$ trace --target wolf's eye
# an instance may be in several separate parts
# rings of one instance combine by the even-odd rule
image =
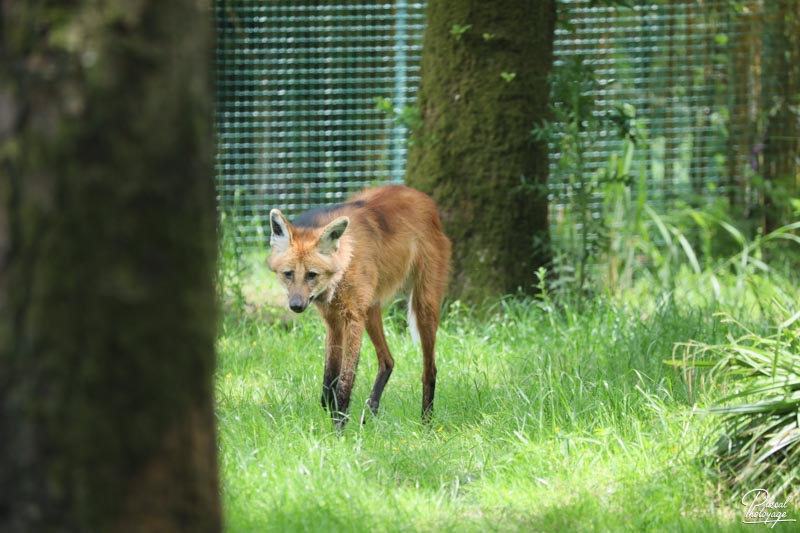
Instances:
[[[312,281],[316,278],[318,274],[315,272],[314,272],[311,271],[306,273],[306,280],[308,281]]]
[[[286,280],[292,280],[294,276],[294,272],[292,271],[284,271],[283,274]]]

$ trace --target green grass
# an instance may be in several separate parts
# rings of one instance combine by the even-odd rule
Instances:
[[[393,307],[385,316],[387,339],[397,362],[377,417],[369,416],[364,427],[357,423],[376,373],[375,350],[365,337],[352,404],[353,421],[338,435],[320,404],[325,326],[314,311],[292,321],[270,321],[236,307],[224,313],[218,338],[217,407],[226,524],[229,532],[259,531],[753,531],[740,523],[745,509],[735,501],[742,496],[720,484],[700,454],[713,420],[699,413],[714,395],[705,391],[703,374],[690,374],[665,362],[681,356],[674,346],[692,340],[715,344],[742,333],[736,324],[719,321],[714,311],[736,311],[749,327],[758,328],[770,306],[757,298],[758,287],[736,302],[707,301],[682,286],[681,297],[648,294],[641,287],[620,299],[595,298],[576,307],[555,307],[547,300],[505,300],[477,318],[461,305],[451,303],[440,327],[437,349],[438,376],[434,422],[421,425],[421,354],[407,334],[402,310]],[[257,270],[258,284],[270,277]]]

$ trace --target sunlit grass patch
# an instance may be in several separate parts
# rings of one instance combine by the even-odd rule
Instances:
[[[723,343],[727,335],[742,333],[739,325],[719,323],[713,312],[720,308],[689,305],[668,296],[655,296],[645,305],[616,303],[602,296],[577,308],[562,304],[552,308],[532,300],[507,300],[475,318],[470,310],[452,306],[443,321],[437,343],[439,371],[435,414],[431,425],[421,424],[421,354],[408,337],[402,313],[389,310],[386,320],[387,338],[397,363],[377,417],[368,415],[364,426],[357,424],[376,372],[375,352],[365,339],[353,398],[351,422],[339,436],[319,403],[324,347],[324,325],[313,312],[288,325],[262,321],[245,312],[224,316],[218,341],[217,404],[227,525],[230,531],[546,531],[570,529],[578,531],[711,531],[740,529],[740,511],[733,500],[734,492],[718,487],[698,456],[712,421],[697,414],[712,398],[687,383],[686,376],[672,365],[675,344],[691,338]]]

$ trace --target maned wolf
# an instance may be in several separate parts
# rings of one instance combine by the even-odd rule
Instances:
[[[321,404],[331,412],[336,428],[342,428],[346,422],[364,328],[378,353],[378,373],[367,405],[377,414],[382,392],[393,370],[394,361],[386,342],[382,326],[381,307],[401,290],[408,294],[409,325],[413,338],[421,343],[423,355],[422,390],[422,420],[429,420],[433,407],[436,373],[434,348],[441,302],[446,289],[450,263],[451,245],[442,228],[435,204],[429,196],[405,186],[390,185],[365,190],[344,203],[313,210],[299,215],[291,225],[278,209],[271,210],[271,254],[267,262],[286,289],[291,310],[300,314],[312,301],[316,304],[327,325],[326,353]]]

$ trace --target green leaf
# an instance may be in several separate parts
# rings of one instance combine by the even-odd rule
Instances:
[[[450,30],[450,34],[455,37],[457,41],[460,41],[463,34],[472,28],[471,24],[462,25],[454,24]]]
[[[500,75],[502,79],[508,83],[509,83],[515,79],[516,75],[516,73],[512,72],[502,72]]]

